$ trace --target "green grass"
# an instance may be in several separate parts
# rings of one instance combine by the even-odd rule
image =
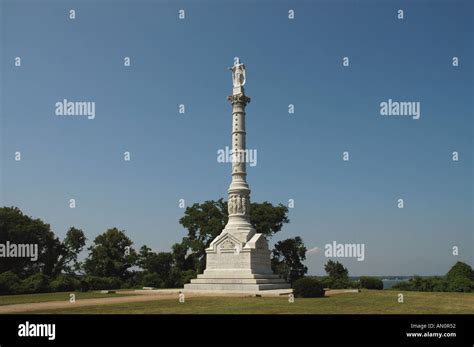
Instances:
[[[10,295],[0,296],[0,306],[14,304],[35,303],[53,301],[69,301],[71,293],[75,293],[75,300],[92,298],[113,297],[126,296],[125,294],[121,294],[118,292],[115,294],[101,294],[100,292],[56,292],[54,293],[28,294],[14,295]]]
[[[416,292],[404,292],[404,303],[398,303],[398,291],[380,291],[372,290],[359,293],[341,294],[330,297],[309,299],[302,299],[296,298],[294,303],[289,303],[287,298],[283,297],[270,298],[256,297],[241,298],[233,297],[203,297],[187,298],[185,303],[180,304],[177,299],[168,299],[144,302],[130,303],[51,310],[32,313],[49,313],[82,314],[86,313],[99,314],[247,314],[421,314],[449,314],[474,313],[474,293],[438,293]]]

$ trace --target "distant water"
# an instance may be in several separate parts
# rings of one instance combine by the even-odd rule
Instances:
[[[392,287],[396,284],[402,282],[408,281],[411,278],[397,278],[393,279],[382,279],[383,285],[383,289],[388,289]]]

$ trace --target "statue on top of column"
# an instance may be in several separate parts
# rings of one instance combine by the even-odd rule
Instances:
[[[228,69],[232,71],[233,88],[238,88],[244,86],[246,81],[245,65],[240,62],[240,58],[236,57],[235,59],[234,57],[234,65]]]

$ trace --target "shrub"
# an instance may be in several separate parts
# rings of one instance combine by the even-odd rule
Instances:
[[[360,285],[359,281],[352,281],[350,280],[346,282],[346,287],[344,288],[356,289],[360,289]]]
[[[143,278],[142,282],[143,286],[149,287],[153,287],[160,288],[164,287],[164,284],[162,280],[158,274],[154,273],[147,273],[143,275]]]
[[[196,273],[194,270],[186,270],[181,273],[181,278],[180,287],[187,283],[190,283],[191,279],[192,279],[196,278],[197,274]]]
[[[325,288],[336,289],[359,288],[357,282],[348,280],[346,279],[334,279],[328,278],[324,280],[323,284]]]
[[[165,284],[167,288],[181,288],[185,285],[183,284],[189,283],[191,279],[196,278],[196,271],[191,269],[189,270],[183,270],[183,271],[176,268],[173,268],[170,273],[168,281]]]
[[[412,286],[410,281],[401,281],[401,282],[394,284],[391,288],[391,289],[404,290],[408,291],[413,290]]]
[[[85,278],[81,278],[79,281],[79,285],[78,288],[81,292],[85,292],[89,291],[90,287],[89,283],[88,282]]]
[[[433,282],[432,291],[437,292],[445,292],[449,291],[448,284],[447,280],[443,277],[436,277],[432,279]]]
[[[144,272],[140,271],[132,271],[128,279],[124,282],[122,288],[133,288],[137,289],[142,287],[143,279]]]
[[[325,291],[322,283],[318,279],[307,277],[296,280],[293,284],[294,293],[295,297],[309,298],[316,297],[324,297]]]
[[[404,289],[414,291],[430,292],[437,291],[450,291],[448,287],[448,283],[445,277],[433,276],[435,277],[425,277],[415,276],[407,282],[407,284],[401,286],[395,286],[396,289]]]
[[[21,280],[20,279],[15,273],[11,271],[7,271],[0,274],[0,293],[1,295],[18,293],[20,289]]]
[[[100,290],[117,289],[121,287],[122,283],[120,279],[115,277],[107,277],[91,276],[87,276],[85,279],[88,285],[90,290]]]
[[[322,283],[324,288],[328,288],[330,287],[331,279],[330,281],[329,277],[325,276],[326,277],[321,277],[317,279]]]
[[[360,284],[361,288],[371,289],[375,289],[379,290],[383,289],[383,282],[380,278],[374,277],[370,277],[362,276],[364,277],[360,277]]]
[[[433,292],[471,292],[474,288],[474,282],[469,280],[470,279],[460,277],[449,280],[444,276],[436,276],[423,278],[419,276],[414,276],[412,279],[395,284],[392,288],[393,289],[412,291]]]
[[[48,278],[44,275],[41,273],[37,273],[35,274],[30,276],[25,279],[21,282],[20,288],[20,292],[23,293],[37,293],[48,292],[49,290],[48,282]]]
[[[79,289],[80,289],[80,281],[73,277],[68,275],[60,274],[54,280],[50,282],[50,287],[51,291],[55,292],[72,291]]]
[[[346,287],[345,282],[346,281],[340,280],[335,280],[330,278],[330,280],[328,282],[328,287],[332,289],[342,289]]]
[[[458,277],[450,281],[448,286],[449,290],[449,291],[456,292],[471,292],[474,288],[473,281],[471,281],[467,278]]]

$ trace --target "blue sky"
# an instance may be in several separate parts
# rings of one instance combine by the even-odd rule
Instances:
[[[29,215],[46,220],[61,239],[71,225],[83,229],[90,241],[109,227],[123,228],[139,248],[144,243],[158,251],[167,251],[187,233],[177,222],[184,212],[177,203],[184,198],[187,204],[225,197],[230,180],[230,164],[217,163],[217,150],[230,145],[231,109],[225,97],[231,93],[230,66],[237,55],[247,66],[246,93],[253,99],[247,108],[247,146],[258,151],[257,167],[248,168],[248,181],[252,190],[252,200],[287,204],[290,198],[296,202],[289,214],[290,222],[270,242],[301,235],[308,249],[334,242],[365,244],[365,261],[341,259],[352,275],[443,275],[457,259],[473,264],[473,97],[474,93],[473,4],[466,1],[259,1],[116,1],[1,1],[1,6],[1,205],[17,206]],[[379,104],[388,100],[421,102],[421,119],[380,116]],[[55,116],[55,103],[63,100],[96,102],[96,118]],[[308,254],[306,264],[311,274],[322,274],[326,259],[322,251]],[[123,151],[131,151],[131,162],[123,161]],[[397,20],[397,9],[404,9],[405,20]],[[452,162],[451,152],[459,151],[460,161]],[[186,19],[178,20],[178,9],[186,10]],[[123,57],[131,57],[131,67],[123,67]],[[396,208],[399,197],[405,200],[404,210]],[[76,20],[69,20],[69,9],[76,9]],[[295,20],[288,20],[288,9],[295,9]],[[342,151],[350,152],[349,162],[342,161]],[[185,104],[186,114],[178,114],[178,104]],[[350,67],[341,66],[345,55],[350,58]],[[452,67],[452,56],[459,57],[459,67]],[[14,67],[14,58],[22,58],[22,67]],[[14,152],[21,151],[22,161],[14,161]],[[288,114],[288,104],[295,104],[295,114]],[[70,198],[76,199],[77,208],[69,209]],[[454,245],[460,247],[458,257],[451,254]]]

